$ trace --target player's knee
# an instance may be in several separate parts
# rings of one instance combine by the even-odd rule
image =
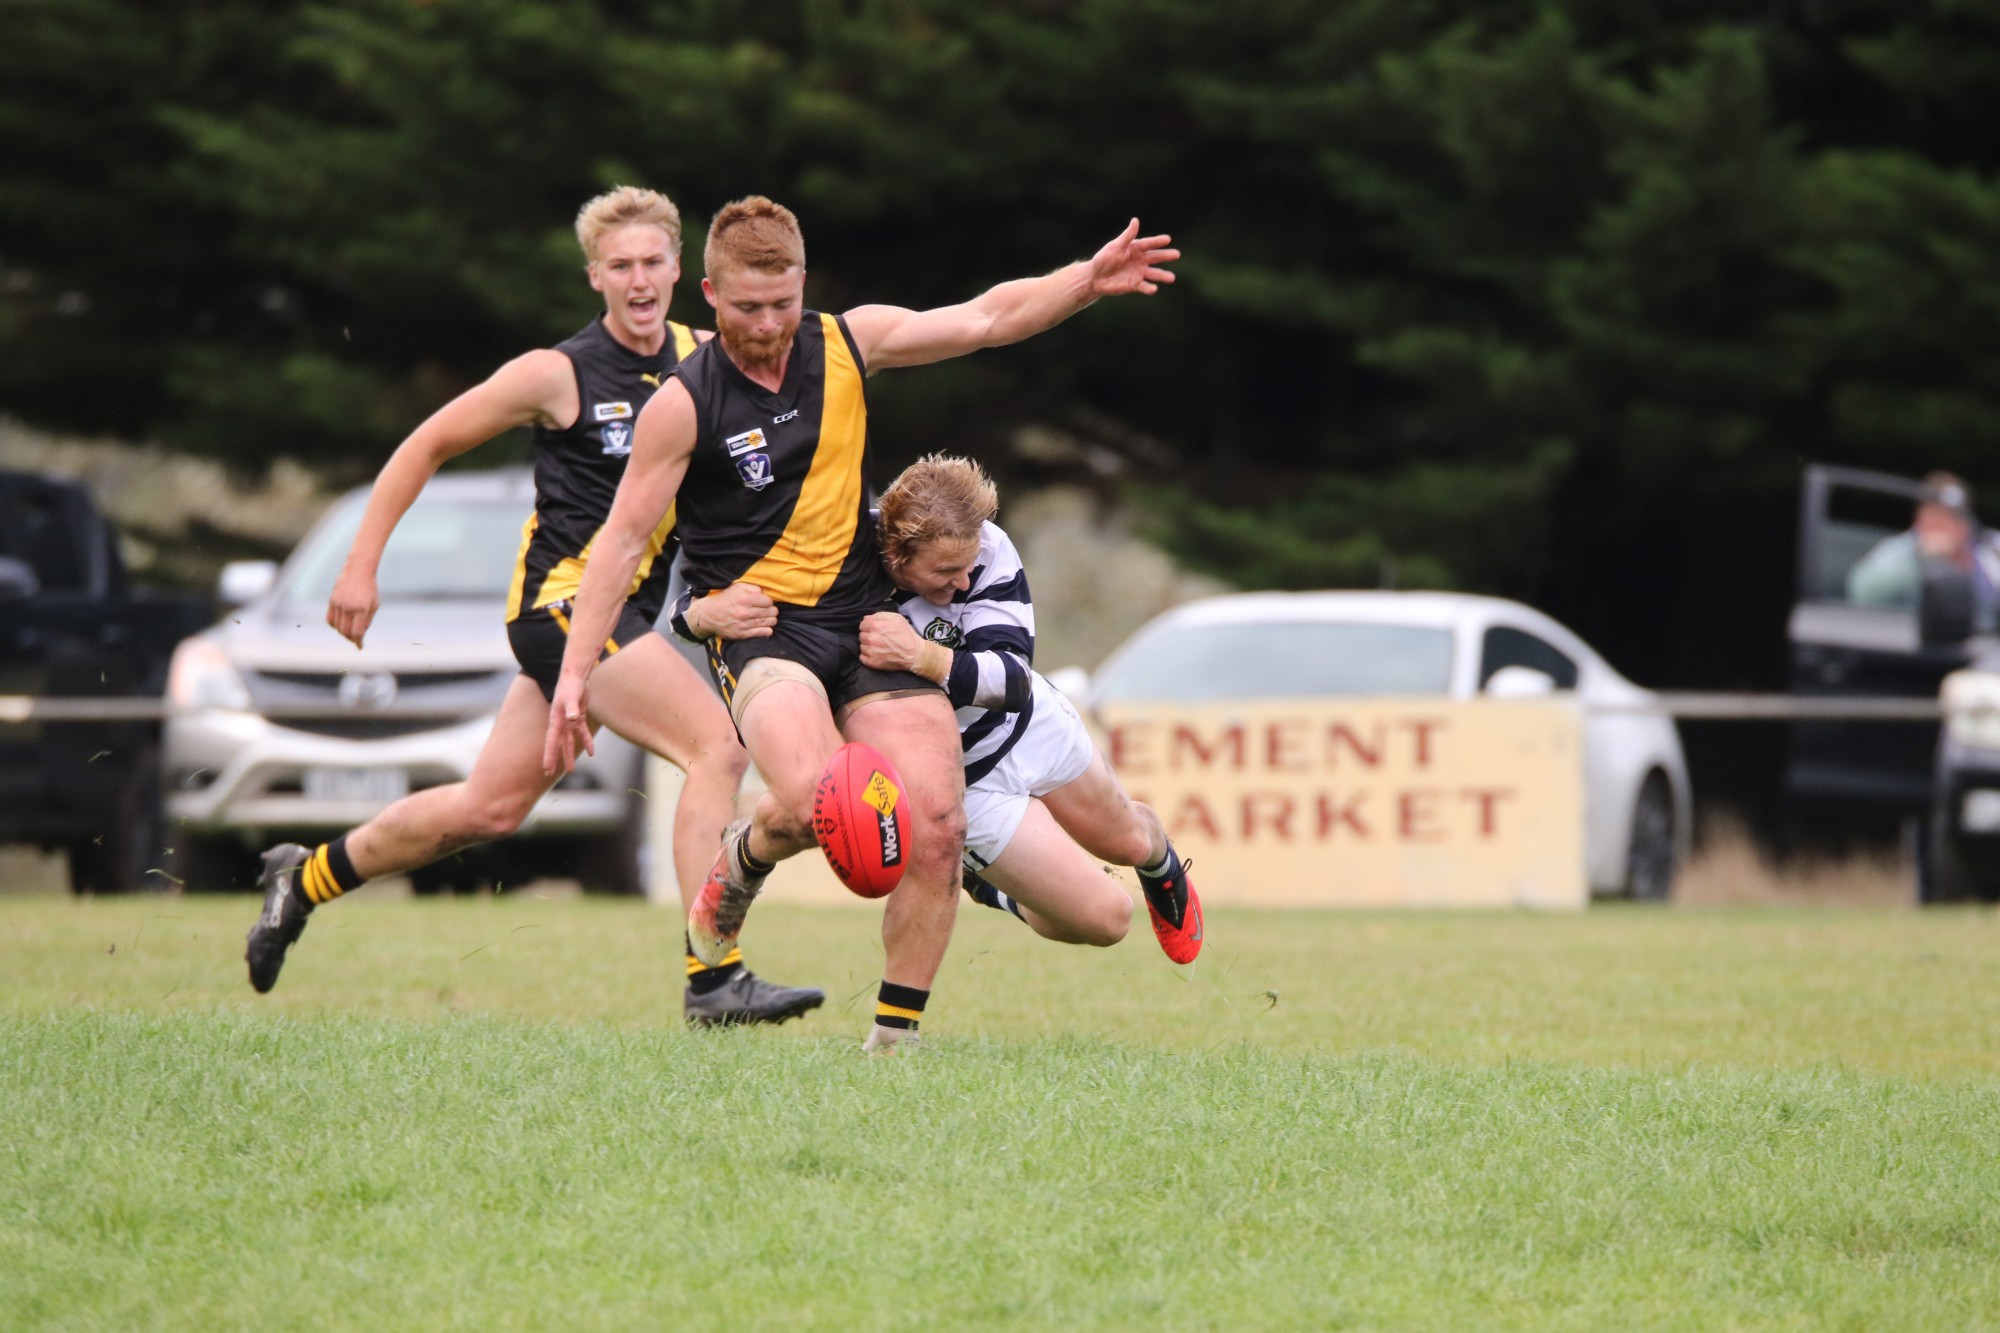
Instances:
[[[688,774],[689,780],[708,783],[734,791],[740,787],[750,765],[749,755],[741,745],[731,739],[718,742],[697,751],[689,763]]]
[[[949,877],[953,884],[957,884],[966,831],[966,820],[962,804],[955,802],[947,806],[919,809],[922,833],[916,838],[913,859],[920,869],[929,874]]]
[[[461,804],[458,830],[466,842],[481,842],[502,839],[517,831],[533,807],[534,802],[509,796],[469,799]]]
[[[1083,937],[1081,943],[1098,947],[1109,947],[1120,942],[1129,931],[1133,915],[1133,902],[1127,893],[1121,891],[1100,895],[1091,905],[1090,909],[1077,924]]]

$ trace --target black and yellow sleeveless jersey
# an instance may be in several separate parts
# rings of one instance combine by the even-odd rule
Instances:
[[[651,357],[631,351],[608,334],[601,317],[556,347],[573,365],[579,393],[579,416],[568,428],[535,427],[534,436],[536,511],[525,524],[508,602],[507,620],[575,597],[593,541],[607,516],[629,460],[633,428],[638,414],[670,374],[697,346],[693,333],[685,325],[669,322],[663,350]],[[651,540],[627,594],[631,604],[649,620],[658,615],[668,583],[675,515],[671,507]]]
[[[775,394],[748,379],[714,339],[699,348],[675,370],[693,400],[698,420],[697,442],[677,499],[687,581],[699,595],[744,580],[761,588],[779,605],[780,615],[827,623],[877,609],[893,588],[882,568],[864,480],[868,461],[863,359],[840,317],[809,311],[803,313],[783,383]]]

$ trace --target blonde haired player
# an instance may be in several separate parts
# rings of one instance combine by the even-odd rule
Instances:
[[[912,671],[943,684],[957,713],[967,774],[965,860],[975,900],[1016,914],[1045,938],[1108,946],[1121,940],[1130,924],[1131,899],[1100,861],[1137,868],[1154,935],[1172,962],[1191,963],[1203,945],[1201,904],[1155,810],[1128,796],[1069,701],[1032,668],[1036,622],[1027,577],[1013,542],[997,523],[998,493],[977,462],[935,454],[909,466],[880,498],[879,530],[885,564],[904,596],[897,615],[872,615],[862,623],[862,661],[873,667]]]
[[[246,942],[252,987],[268,992],[313,909],[375,878],[419,868],[459,849],[513,833],[555,781],[540,762],[551,694],[572,623],[569,608],[630,455],[633,421],[675,369],[705,338],[665,317],[680,266],[681,224],[677,207],[663,194],[627,185],[588,201],[575,220],[589,283],[604,296],[605,312],[561,345],[520,355],[434,413],[403,441],[379,475],[329,604],[327,622],[359,646],[378,609],[376,570],[393,530],[442,463],[518,426],[533,426],[537,506],[524,531],[507,617],[510,644],[522,668],[466,781],[422,790],[394,803],[365,824],[315,848],[283,843],[264,854],[262,911]],[[623,570],[629,599],[621,618],[592,632],[591,656],[604,662],[588,718],[684,769],[688,777],[675,817],[675,869],[684,900],[692,901],[730,815],[747,762],[726,714],[698,673],[651,629],[665,594],[675,537],[671,515],[662,515],[645,534],[642,557]],[[750,973],[733,951],[704,963],[688,953],[684,1015],[694,1025],[785,1020],[823,1002],[820,990],[777,986]]]
[[[730,947],[774,862],[813,845],[810,822],[817,775],[844,740],[864,740],[885,754],[904,778],[912,837],[906,873],[883,910],[884,974],[867,1049],[893,1047],[913,1038],[949,940],[959,894],[963,776],[952,710],[940,685],[916,673],[869,668],[859,656],[861,618],[893,604],[866,501],[868,373],[920,365],[1014,342],[1048,329],[1104,296],[1154,292],[1173,275],[1161,266],[1179,257],[1164,236],[1140,237],[1136,218],[1095,256],[1046,275],[1004,283],[963,304],[922,311],[873,304],[837,316],[804,309],[805,247],[795,216],[769,199],[754,196],[725,206],[710,226],[703,291],[715,308],[718,339],[695,352],[639,417],[632,458],[577,599],[575,627],[551,709],[545,761],[551,772],[566,770],[588,741],[586,680],[594,663],[585,645],[612,625],[652,528],[677,504],[696,632],[711,639],[711,664],[768,790],[750,822],[732,827],[690,916],[689,936],[699,957]]]

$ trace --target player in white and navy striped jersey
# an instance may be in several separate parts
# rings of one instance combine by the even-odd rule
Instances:
[[[1128,797],[1070,703],[1033,669],[1034,612],[1026,575],[1014,544],[996,523],[997,493],[976,462],[934,455],[908,467],[882,497],[877,531],[885,564],[900,589],[899,615],[878,613],[863,619],[861,661],[875,669],[914,671],[944,685],[958,717],[966,768],[966,865],[987,888],[978,900],[1010,910],[1048,939],[1109,946],[1129,929],[1131,902],[1122,886],[1100,869],[1099,860],[1136,867],[1157,939],[1174,962],[1192,962],[1203,942],[1200,903],[1155,811]]]

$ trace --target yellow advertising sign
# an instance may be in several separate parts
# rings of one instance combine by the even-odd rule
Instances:
[[[1158,810],[1182,856],[1197,861],[1196,882],[1206,903],[1259,905],[1580,908],[1586,904],[1580,715],[1570,701],[1335,700],[1251,701],[1193,706],[1127,705],[1104,709],[1106,751],[1129,792]]]

